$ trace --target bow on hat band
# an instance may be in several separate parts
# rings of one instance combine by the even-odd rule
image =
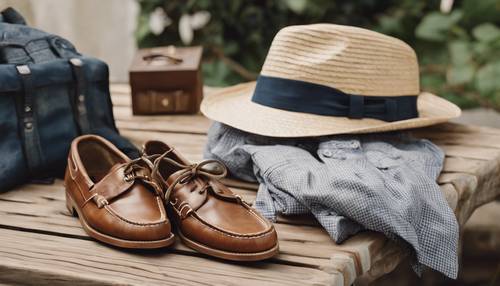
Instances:
[[[340,117],[347,117],[353,119],[372,118],[390,122],[414,118],[418,117],[417,104],[417,95],[405,96],[368,96],[348,94],[334,88],[322,85],[301,81],[260,75],[258,79],[252,99],[253,102],[266,106],[279,109],[298,112]]]

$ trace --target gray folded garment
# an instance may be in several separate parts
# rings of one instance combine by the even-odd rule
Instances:
[[[443,165],[444,153],[429,140],[412,138],[405,132],[363,135],[341,135],[312,138],[273,138],[247,133],[217,122],[209,130],[205,157],[223,161],[234,177],[248,181],[257,181],[260,185],[255,204],[256,209],[273,221],[278,214],[288,215],[312,213],[335,241],[339,243],[361,230],[377,231],[413,250],[415,272],[420,273],[423,264],[455,279],[458,271],[457,247],[458,243],[458,225],[453,212],[447,203],[436,181]]]

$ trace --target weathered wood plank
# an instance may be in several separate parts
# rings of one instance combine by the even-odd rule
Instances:
[[[422,129],[426,129],[431,130],[435,132],[453,132],[460,133],[475,134],[479,133],[484,134],[493,134],[500,135],[500,130],[496,128],[486,127],[482,126],[470,125],[461,124],[449,122],[450,123],[446,123],[440,124],[433,126],[421,128]]]
[[[281,253],[276,260],[285,263],[314,265],[320,269],[335,271],[350,269],[356,271],[345,277],[349,282],[357,276],[353,273],[361,274],[371,269],[371,263],[375,256],[382,258],[379,252],[383,250],[381,246],[388,243],[385,237],[368,232],[354,237],[340,245],[334,243],[324,230],[317,227],[290,225],[277,222],[276,226],[280,241]],[[27,185],[17,190],[2,194],[0,201],[0,227],[6,227],[72,237],[85,239],[86,235],[75,218],[69,217],[67,212],[64,208],[64,196],[62,190],[63,188],[58,181],[59,187]],[[182,244],[177,244],[173,251],[180,254],[192,252],[191,250],[182,246]]]
[[[89,239],[81,227],[79,221],[75,218],[69,216],[64,204],[64,188],[61,181],[57,181],[55,185],[51,186],[47,186],[27,185],[15,190],[5,193],[0,196],[0,228],[4,227],[56,234],[56,235],[77,237],[83,239]],[[275,225],[281,242],[287,241],[281,246],[282,254],[288,254],[282,262],[291,263],[305,263],[302,257],[330,259],[330,253],[324,251],[326,250],[335,251],[338,247],[329,237],[324,230],[316,227],[312,228],[303,228],[300,226],[294,226],[288,227],[279,223]],[[255,192],[246,190],[233,189],[236,193],[241,194],[244,200],[253,201],[255,197]],[[320,249],[314,253],[310,253],[300,246],[304,244],[317,245]],[[173,249],[183,252],[194,252],[178,243]],[[276,259],[281,262],[281,256]]]
[[[481,147],[485,147],[497,149],[500,149],[500,135],[488,134],[483,134],[479,133],[474,135],[468,134],[448,132],[444,132],[438,133],[427,130],[419,132],[413,132],[416,136],[428,139],[436,143],[441,144],[458,145],[462,146]]]
[[[455,157],[448,156],[444,161],[443,172],[454,172],[471,174],[475,175],[484,163],[484,160],[472,159],[467,159],[459,157]]]
[[[167,249],[162,249],[151,251],[127,251],[109,247],[105,245],[88,241],[63,237],[3,229],[0,229],[0,254],[2,261],[0,268],[0,280],[37,285],[94,284],[114,285],[118,284],[135,285],[153,284],[170,285],[253,285],[257,284],[268,285],[332,285],[338,277],[332,274],[318,269],[273,263],[221,263],[216,260],[193,256],[172,253]]]
[[[179,133],[206,134],[211,123],[207,118],[200,115],[187,115],[165,116],[136,116],[132,117],[132,112],[129,107],[114,107],[114,113],[117,127],[121,129],[139,130],[146,131],[170,132]]]
[[[345,277],[346,281],[352,282],[359,275],[368,271],[373,268],[374,257],[384,258],[379,252],[395,251],[384,246],[389,243],[385,237],[369,232],[357,235],[340,245],[335,244],[322,228],[300,225],[292,225],[277,223],[276,227],[280,241],[281,254],[275,260],[282,263],[288,263],[304,265],[312,265],[316,268],[331,272],[348,271]],[[45,186],[27,185],[13,191],[5,193],[0,196],[0,228],[6,227],[56,235],[76,237],[82,239],[88,239],[76,218],[70,217],[64,207],[64,198],[63,187],[59,180],[55,186]],[[237,189],[235,191],[240,194],[247,200],[253,200],[256,192]],[[180,254],[193,252],[181,244],[177,244],[172,252]]]
[[[493,160],[496,158],[500,157],[500,150],[494,148],[480,147],[476,147],[456,145],[440,144],[436,144],[442,149],[443,149],[447,157],[455,157],[467,159],[482,160]]]
[[[476,174],[477,184],[475,188],[465,189],[468,193],[460,197],[456,212],[460,224],[464,224],[476,208],[484,204],[492,201],[500,196],[500,159],[497,157],[493,157],[484,164],[478,169]]]
[[[469,190],[476,188],[478,183],[475,175],[466,174],[462,173],[442,173],[437,180],[441,184],[451,184],[454,186],[458,196],[457,199],[463,200],[467,198],[470,194]]]

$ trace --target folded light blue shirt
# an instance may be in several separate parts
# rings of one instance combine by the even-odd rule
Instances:
[[[436,181],[444,163],[444,153],[433,143],[424,139],[416,139],[402,132],[362,135],[341,135],[310,138],[272,138],[252,134],[215,122],[209,130],[205,157],[222,161],[235,178],[260,183],[254,208],[273,221],[278,214],[291,215],[311,213],[338,244],[361,230],[370,230],[380,232],[411,250],[415,271],[420,274],[423,264],[452,278],[456,278],[458,271],[457,251],[459,231],[455,215],[447,203]]]

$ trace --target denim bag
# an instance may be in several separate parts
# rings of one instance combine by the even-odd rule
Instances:
[[[27,26],[23,18],[14,10],[9,8],[0,13],[0,192],[20,184],[32,181],[51,181],[50,178],[63,175],[71,142],[76,137],[82,134],[94,134],[102,136],[110,141],[129,156],[133,158],[138,156],[138,150],[127,140],[120,136],[115,125],[110,97],[107,65],[99,60],[81,55],[70,42],[62,38]]]

